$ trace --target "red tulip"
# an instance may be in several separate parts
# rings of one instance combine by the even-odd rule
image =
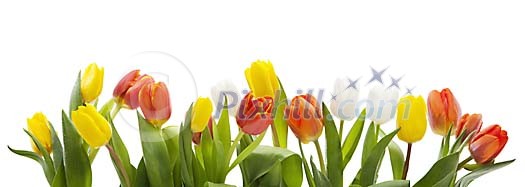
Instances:
[[[431,91],[428,97],[428,112],[430,121],[430,125],[433,132],[440,135],[445,136],[451,127],[453,132],[461,116],[461,111],[460,106],[451,91],[447,87],[440,92],[436,90]]]
[[[146,120],[156,127],[160,127],[170,118],[171,114],[171,106],[169,94],[168,90],[166,86],[162,81],[158,83],[149,83],[143,86],[139,94],[139,104]]]
[[[323,117],[319,106],[315,97],[307,94],[308,95],[300,95],[293,98],[290,104],[285,111],[289,126],[292,131],[295,135],[302,143],[306,144],[310,142],[318,139],[322,132],[323,128]]]
[[[192,135],[192,140],[195,144],[199,145],[201,141],[202,132],[204,132],[202,131],[200,132],[194,132]],[[208,123],[207,127],[212,138],[213,138],[213,119],[211,118],[210,117]]]
[[[254,97],[253,92],[249,92],[242,100],[239,109],[236,116],[236,120],[238,125],[244,133],[252,135],[257,135],[265,131],[268,127],[273,121],[271,117],[272,113],[273,104],[273,100],[271,96],[258,97]]]
[[[493,125],[484,129],[477,134],[472,140],[470,144],[469,149],[474,160],[479,164],[484,164],[488,163],[496,158],[502,150],[506,144],[508,140],[507,132],[501,129],[500,125]]]
[[[114,90],[113,95],[122,106],[129,109],[135,109],[139,107],[138,96],[140,91],[144,85],[155,82],[151,76],[147,75],[140,75],[140,70],[133,70],[127,74],[121,79],[117,85]]]
[[[473,114],[471,115],[467,113],[463,115],[456,129],[456,137],[459,137],[464,130],[465,132],[465,134],[468,135],[472,133],[472,132],[477,133],[479,132],[483,122],[482,121],[482,115],[480,114]]]

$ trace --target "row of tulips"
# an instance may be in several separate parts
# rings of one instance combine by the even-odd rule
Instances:
[[[69,111],[62,112],[62,141],[45,115],[39,112],[28,119],[26,133],[30,136],[33,152],[9,148],[13,153],[33,159],[41,165],[50,186],[91,186],[91,165],[101,147],[106,147],[122,186],[229,186],[225,182],[229,172],[235,168],[240,167],[244,186],[302,186],[304,176],[309,186],[343,186],[344,179],[350,179],[350,186],[467,186],[475,179],[489,172],[510,164],[513,160],[498,163],[494,161],[504,147],[508,139],[506,131],[497,124],[482,128],[482,114],[462,114],[459,103],[449,89],[430,92],[426,103],[422,96],[405,95],[398,100],[398,91],[377,87],[372,89],[368,98],[374,102],[369,106],[378,108],[378,100],[394,102],[397,129],[388,133],[382,130],[380,124],[386,124],[393,116],[386,110],[365,109],[358,115],[354,115],[357,106],[344,101],[350,99],[357,100],[358,94],[356,87],[343,87],[341,78],[336,81],[334,92],[339,94],[330,102],[331,112],[341,120],[338,130],[326,105],[309,94],[295,96],[289,101],[271,63],[266,61],[255,61],[244,71],[250,90],[242,99],[239,105],[232,106],[227,103],[237,99],[225,93],[235,91],[230,83],[222,83],[223,88],[215,88],[214,100],[217,106],[218,119],[212,117],[214,106],[210,98],[200,97],[188,108],[185,119],[180,126],[165,125],[171,115],[170,93],[163,82],[156,82],[152,76],[134,70],[125,75],[114,88],[113,97],[102,106],[97,105],[103,85],[104,69],[94,64],[89,65],[78,77],[72,92]],[[434,133],[443,137],[439,154],[434,164],[421,180],[407,180],[412,146],[424,137],[428,122]],[[121,109],[136,110],[142,146],[142,158],[137,165],[132,164],[126,147],[113,123],[113,119]],[[355,176],[342,176],[344,171],[362,141],[361,166]],[[392,181],[377,182],[377,176],[387,149],[392,171]],[[317,151],[318,162],[305,156],[302,146],[313,142]],[[299,154],[288,149],[288,128],[296,136],[299,147]],[[230,130],[230,116],[234,116],[239,133],[233,138]],[[261,145],[267,130],[271,131],[273,146]],[[408,145],[406,155],[392,139],[396,136]],[[343,123],[353,121],[350,131],[345,133]],[[468,147],[469,155],[460,162],[464,147]],[[463,169],[469,170],[468,174],[458,178],[457,172]],[[326,143],[324,147],[318,141],[324,131]],[[368,130],[364,131],[366,118],[370,119]],[[455,136],[455,142],[451,142],[451,136]]]

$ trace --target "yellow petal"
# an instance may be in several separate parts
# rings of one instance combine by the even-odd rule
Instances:
[[[50,130],[48,121],[44,114],[40,112],[34,114],[32,118],[28,118],[27,121],[27,127],[29,132],[35,136],[37,140],[41,143],[48,152],[52,152],[52,143]],[[40,152],[36,146],[33,141],[31,141],[32,145],[34,151],[40,154]]]
[[[92,147],[99,147],[104,145],[108,142],[107,135],[105,135],[96,123],[96,116],[94,118],[89,115],[90,113],[88,108],[81,106],[77,111],[73,111],[71,115],[72,116],[72,120],[77,131],[84,140]]]
[[[426,131],[427,122],[426,115],[426,107],[425,102],[421,96],[416,97],[409,95],[401,98],[398,104],[397,113],[397,127],[402,129],[398,133],[399,139],[408,143],[413,143],[418,141],[422,139]]]
[[[209,98],[205,98],[199,97],[195,103],[195,105],[192,111],[192,116],[191,127],[193,132],[201,132],[205,129],[210,118],[212,113],[213,108],[211,100]]]
[[[272,85],[270,68],[267,63],[266,63],[262,61],[258,61],[253,63],[252,64],[251,70],[252,78],[252,83],[254,88],[255,86],[255,90],[251,90],[255,93],[253,94],[257,97],[260,97],[269,96],[273,98],[275,94],[274,90]]]
[[[88,104],[86,108],[88,109],[86,111],[88,114],[95,122],[96,127],[100,130],[103,136],[105,141],[108,142],[110,139],[112,135],[112,131],[109,122],[99,113],[98,112],[94,106],[90,104]]]
[[[103,84],[104,70],[101,66],[100,68],[94,63],[93,63],[87,66],[81,78],[81,92],[83,97],[86,102],[91,102],[95,100],[100,94],[102,89]]]

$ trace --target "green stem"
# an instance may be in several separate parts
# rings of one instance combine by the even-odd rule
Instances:
[[[301,159],[303,163],[305,170],[309,186],[311,186],[315,187],[315,183],[314,183],[312,174],[305,157],[304,154],[301,141],[298,139],[299,146],[301,154],[302,159]]]
[[[342,142],[343,131],[344,127],[343,129],[344,120],[341,119],[340,121],[339,132],[339,139],[342,141],[340,141],[342,144],[343,140]]]
[[[122,108],[122,105],[118,103],[117,104],[117,105],[114,109],[111,114],[111,119],[114,119],[115,117],[119,112]]]
[[[411,155],[412,143],[408,143],[407,153],[404,165],[403,173],[402,178],[402,180],[406,180],[407,175],[409,167],[409,164]]]
[[[229,164],[233,154],[236,148],[238,143],[239,143],[242,138],[244,134],[240,128],[236,138],[235,139],[232,145],[231,145],[226,158],[228,160],[226,160],[228,164],[226,167],[229,167]]]
[[[110,154],[110,155],[115,163],[120,172],[123,176],[125,181],[123,186],[125,186],[130,187],[131,185],[129,177],[126,171],[122,162],[114,150],[111,146],[112,145],[106,144],[106,148],[107,148]]]
[[[464,160],[458,164],[457,171],[461,170],[465,165],[473,159],[470,155],[469,157]]]
[[[326,175],[327,173],[326,174],[326,169],[324,161],[323,156],[320,145],[317,139],[316,141],[315,139],[314,143],[316,147],[317,152],[319,161],[320,163],[321,172]]]
[[[89,151],[88,156],[90,163],[94,163],[93,162],[99,150],[99,148],[89,147]]]

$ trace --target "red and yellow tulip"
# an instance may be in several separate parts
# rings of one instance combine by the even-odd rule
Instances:
[[[508,140],[507,132],[501,129],[500,125],[492,125],[480,131],[472,140],[469,147],[470,152],[473,159],[479,164],[484,164],[488,163],[496,158],[505,146]]]
[[[140,75],[140,70],[133,70],[124,76],[119,82],[113,91],[113,95],[116,99],[119,104],[120,104],[125,108],[131,109],[135,109],[139,107],[139,100],[138,102],[139,93],[143,86],[150,83],[154,83],[154,79],[150,76],[145,74],[146,75]]]
[[[454,132],[456,126],[461,116],[461,111],[460,106],[450,89],[446,88],[440,92],[436,90],[431,91],[428,97],[428,111],[430,123],[430,126],[433,132],[439,135],[444,136],[447,134],[449,129],[452,128],[452,132]]]
[[[289,126],[292,131],[295,135],[302,143],[306,144],[312,141],[316,141],[322,133],[323,129],[323,117],[320,108],[316,99],[314,96],[307,94],[297,96],[292,99],[290,104],[285,110]]]
[[[273,121],[271,117],[272,113],[273,105],[273,100],[270,96],[260,97],[255,97],[253,93],[249,92],[241,101],[239,109],[236,116],[236,120],[239,127],[244,133],[252,135],[256,135],[260,134],[265,131],[268,127]]]
[[[162,81],[157,83],[149,83],[143,86],[139,94],[139,105],[146,120],[154,126],[159,128],[170,118],[171,114],[171,104],[170,99],[169,92],[166,86]]]

